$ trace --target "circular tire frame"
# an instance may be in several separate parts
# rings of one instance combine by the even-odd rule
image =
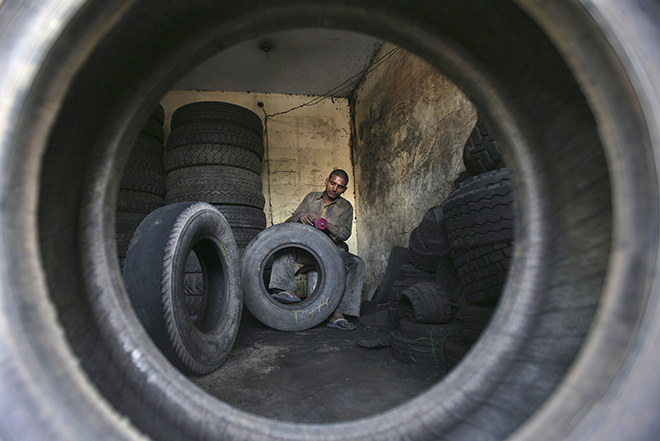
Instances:
[[[4,439],[88,440],[93,439],[151,439],[310,440],[545,440],[642,441],[659,439],[660,379],[656,368],[660,363],[660,268],[660,14],[655,0],[512,0],[424,0],[413,2],[351,0],[168,2],[128,0],[5,0],[0,7],[0,59],[4,60],[0,78],[0,324],[0,430]],[[517,204],[516,250],[501,303],[483,336],[451,373],[426,393],[394,409],[362,420],[331,424],[296,424],[263,418],[233,408],[206,394],[169,364],[147,336],[130,306],[117,263],[113,227],[120,173],[132,146],[157,102],[188,69],[218,51],[261,34],[301,27],[327,27],[375,35],[419,55],[454,81],[479,108],[507,149],[502,153],[512,177]]]

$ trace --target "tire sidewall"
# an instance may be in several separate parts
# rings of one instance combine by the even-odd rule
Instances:
[[[285,223],[270,227],[255,237],[245,249],[242,261],[242,280],[244,288],[244,301],[250,312],[261,321],[272,328],[284,331],[300,331],[311,328],[323,322],[335,310],[341,299],[344,290],[345,278],[343,262],[336,245],[323,233],[307,225],[295,223]],[[271,298],[263,281],[263,271],[266,263],[275,252],[290,247],[301,249],[310,253],[319,266],[319,277],[316,290],[311,299],[304,300],[298,304],[286,305],[277,302]]]

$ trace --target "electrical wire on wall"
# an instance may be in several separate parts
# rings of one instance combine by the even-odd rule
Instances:
[[[357,84],[367,74],[372,72],[382,65],[394,55],[400,48],[395,47],[379,58],[373,61],[369,66],[323,94],[297,106],[284,111],[268,114],[264,106],[264,102],[258,102],[258,105],[262,110],[264,114],[264,132],[263,136],[265,147],[265,157],[267,168],[268,201],[270,210],[270,224],[274,225],[272,205],[271,192],[269,151],[268,132],[268,120],[275,116],[283,115],[302,108],[316,105],[329,98],[331,99],[339,93]]]

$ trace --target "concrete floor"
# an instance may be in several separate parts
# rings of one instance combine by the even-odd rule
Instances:
[[[390,329],[386,308],[376,308],[359,320],[352,318],[358,329],[349,332],[328,328],[325,323],[303,332],[284,332],[273,330],[262,324],[245,310],[234,350],[224,365],[211,375],[191,379],[210,394],[237,408],[258,415],[288,422],[327,423],[353,420],[377,414],[392,408],[418,395],[440,380],[442,373],[438,367],[403,363],[392,357],[389,348],[369,349],[357,345],[358,340],[371,340],[388,334]]]

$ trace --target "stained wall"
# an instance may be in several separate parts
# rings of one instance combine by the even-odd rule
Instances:
[[[441,203],[451,191],[453,181],[464,168],[462,161],[463,146],[476,122],[476,109],[463,93],[448,79],[421,59],[386,42],[377,57],[390,57],[366,76],[354,96],[354,135],[353,148],[356,197],[360,203],[356,208],[358,227],[358,247],[361,256],[367,263],[367,286],[379,281],[385,270],[392,246],[408,246],[409,233],[417,226],[428,209]]]

